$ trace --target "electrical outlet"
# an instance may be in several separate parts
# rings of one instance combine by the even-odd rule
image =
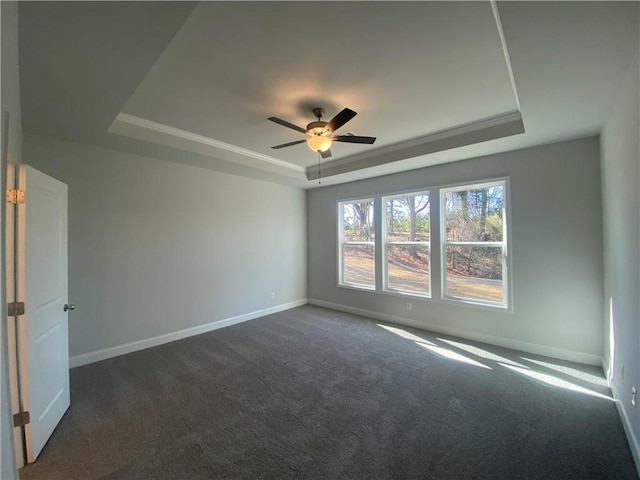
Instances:
[[[271,292],[271,299],[274,300],[275,300],[276,296],[275,292]]]
[[[632,387],[631,394],[631,402],[632,406],[636,407],[636,387]]]
[[[406,302],[406,308],[408,311],[412,310],[412,303],[410,302]]]

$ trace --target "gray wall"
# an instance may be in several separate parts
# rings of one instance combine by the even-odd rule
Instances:
[[[8,162],[19,162],[22,139],[19,82],[18,59],[18,2],[1,1],[1,23],[2,33],[1,37],[2,79],[1,95],[2,103],[0,113],[4,116],[5,111],[10,112],[10,142],[11,150]],[[4,480],[17,478],[13,444],[11,413],[11,407],[9,399],[9,379],[7,365],[7,355],[6,308],[1,308],[2,313],[0,319],[0,468],[0,478]],[[5,234],[5,211],[3,207],[0,216],[1,241],[0,248],[0,305],[5,305],[5,260],[4,256],[5,248],[4,240]],[[6,181],[5,176],[6,166],[4,162],[0,167],[0,191],[4,191]],[[4,131],[2,131],[2,145],[5,145]]]
[[[98,351],[301,300],[306,299],[306,198],[302,190],[125,153],[25,134],[23,149],[24,162],[68,184],[69,188],[69,299],[78,307],[70,316],[70,357]]]
[[[637,54],[624,82],[618,92],[618,97],[608,116],[601,138],[602,185],[604,230],[605,301],[605,359],[611,378],[612,391],[620,399],[618,403],[637,464],[640,468],[640,416],[636,407],[631,406],[631,387],[640,388],[640,180],[639,113],[640,67]],[[613,350],[614,361],[610,363],[610,302],[613,307]]]
[[[379,318],[510,347],[586,362],[600,364],[602,352],[602,274],[602,233],[598,137],[583,139],[533,148],[308,191],[309,298],[313,302],[373,314]],[[423,188],[460,182],[471,182],[509,175],[511,183],[511,212],[513,313],[452,304],[435,299],[431,300],[412,299],[412,311],[406,309],[407,298],[388,294],[372,293],[337,287],[336,202],[340,200]]]

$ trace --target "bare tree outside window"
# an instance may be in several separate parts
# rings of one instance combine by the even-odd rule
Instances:
[[[506,246],[505,223],[505,186],[503,182],[481,185],[474,185],[442,190],[444,239],[443,245],[446,262],[445,283],[446,287],[444,295],[448,297],[474,300],[502,304],[506,304],[504,279]]]
[[[430,262],[430,204],[428,191],[383,198],[383,202],[386,206],[384,225],[386,229],[384,253],[385,257],[385,289],[387,290],[426,296],[430,294],[429,266]]]
[[[371,289],[375,288],[375,245],[374,214],[373,199],[339,203],[339,212],[341,217],[340,226],[340,249],[341,255],[340,284]]]
[[[491,307],[508,308],[511,303],[509,295],[507,244],[508,179],[503,179],[437,188],[438,195],[432,198],[429,190],[401,193],[370,198],[343,201],[338,203],[338,282],[340,286],[418,297],[427,300],[434,295],[441,299]],[[440,255],[432,256],[432,216],[437,219],[436,234],[439,241],[434,247]],[[440,282],[432,283],[432,270],[437,272]],[[377,236],[373,218],[380,220]]]

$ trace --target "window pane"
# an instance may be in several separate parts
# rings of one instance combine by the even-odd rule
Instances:
[[[503,303],[502,248],[498,247],[484,247],[454,246],[448,245],[446,249],[446,261],[447,265],[446,296],[489,301]]]
[[[343,214],[343,239],[345,242],[354,241],[374,241],[373,208],[373,201],[346,203],[342,204]]]
[[[481,188],[472,188],[464,190],[444,191],[444,201],[446,236],[446,241],[503,241],[503,233],[504,185],[500,184]]]
[[[387,241],[391,242],[408,241],[421,241],[428,242],[430,231],[430,216],[429,197],[426,193],[417,195],[401,196],[387,199],[387,223],[386,227],[387,235]]]
[[[428,247],[422,246],[405,246],[391,245],[387,247],[387,274],[388,278],[387,285],[389,289],[412,293],[429,294],[429,251]]]
[[[343,283],[348,284],[364,286],[374,288],[375,284],[375,270],[374,247],[370,245],[343,245]]]

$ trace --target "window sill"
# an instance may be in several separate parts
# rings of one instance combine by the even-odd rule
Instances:
[[[346,289],[359,291],[371,293],[377,293],[375,287],[360,286],[356,285],[342,284],[337,284],[338,288],[344,288]]]
[[[493,311],[501,311],[509,313],[513,313],[513,309],[511,305],[496,304],[488,303],[483,302],[470,299],[465,299],[450,297],[446,297],[436,300],[443,303],[460,306],[474,308],[478,308]]]
[[[404,298],[420,300],[432,300],[431,293],[426,294],[422,294],[407,292],[392,290],[384,290],[378,293],[389,295],[396,296]]]

